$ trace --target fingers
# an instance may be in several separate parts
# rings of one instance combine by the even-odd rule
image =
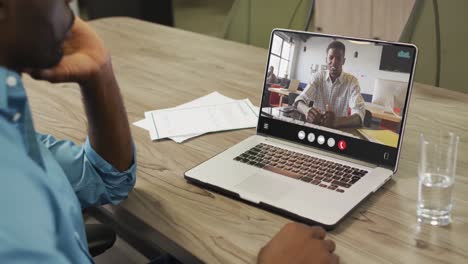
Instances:
[[[311,119],[315,119],[318,115],[319,114],[317,110],[313,108],[311,108],[308,113],[308,118]]]
[[[329,127],[334,127],[334,124],[336,115],[335,114],[331,109],[330,105],[327,104],[326,107],[326,111],[323,115],[321,120],[322,124],[323,125]]]
[[[310,228],[312,233],[312,237],[316,239],[324,239],[326,235],[326,231],[323,228],[316,226]]]
[[[334,241],[328,239],[323,241],[324,244],[326,249],[331,253],[333,253],[335,251],[336,247],[336,245]]]
[[[320,111],[316,108],[311,108],[312,113],[316,116],[320,116],[321,115]]]
[[[42,70],[34,69],[28,69],[24,71],[24,73],[29,74],[33,79],[38,80],[43,80],[42,74]]]
[[[65,82],[67,81],[67,73],[61,69],[57,68],[51,68],[53,69],[36,70],[30,73],[31,77],[38,80],[43,80],[48,81],[52,83],[56,83]]]
[[[311,227],[300,223],[287,223],[282,229],[267,245],[260,250],[258,257],[258,263],[287,263],[291,262],[291,259],[302,260],[296,263],[324,263],[339,264],[339,258],[334,253],[336,246],[334,242],[328,239],[324,240],[326,232],[322,227],[316,226]]]
[[[57,77],[63,75],[63,73],[61,73],[61,70],[56,68],[52,68],[54,69],[49,69],[41,70],[38,75],[40,79],[46,80],[52,82],[59,82],[62,80],[58,80],[61,78]]]
[[[298,232],[305,233],[309,232],[312,238],[321,240],[325,238],[326,234],[326,231],[321,227],[317,226],[313,226],[311,227],[300,223],[292,222],[285,225],[282,230],[288,232]]]
[[[69,56],[64,56],[58,64],[50,68],[44,69],[28,69],[24,72],[29,74],[33,78],[37,80],[41,80],[48,81],[52,83],[73,82],[70,78],[70,71],[71,69],[69,65],[72,65],[72,67],[76,67],[84,60],[80,60],[74,63],[69,63],[74,60],[76,61],[78,56],[76,55],[67,55]]]
[[[337,255],[333,254],[331,254],[330,257],[330,264],[338,264],[339,262],[339,257]]]
[[[327,111],[326,113],[322,115],[321,122],[322,124],[325,123],[328,117]]]
[[[307,120],[312,123],[315,123],[321,120],[322,114],[315,108],[311,108],[308,113]]]

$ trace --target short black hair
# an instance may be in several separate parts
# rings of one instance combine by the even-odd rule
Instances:
[[[343,55],[345,55],[345,51],[346,51],[345,45],[342,42],[335,40],[331,42],[328,46],[326,51],[328,55],[329,50],[332,49],[336,49],[341,50],[343,51]]]

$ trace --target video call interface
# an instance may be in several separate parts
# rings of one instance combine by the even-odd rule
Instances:
[[[403,115],[415,52],[412,47],[326,37],[280,31],[274,31],[262,103],[262,116],[317,129],[362,140],[397,148],[400,135]],[[314,136],[299,135],[300,139],[312,142],[318,139]],[[318,144],[327,144],[331,147],[344,147],[329,140]]]

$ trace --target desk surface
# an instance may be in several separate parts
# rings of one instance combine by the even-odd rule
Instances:
[[[468,121],[468,110],[468,95],[416,84],[412,99],[398,176],[361,205],[335,230],[328,235],[337,242],[337,252],[343,263],[465,263],[468,258],[468,147],[466,125]],[[162,247],[186,261],[198,259],[210,263],[255,263],[257,252],[288,220],[284,218],[190,185],[182,178],[185,171],[247,137],[254,134],[254,129],[209,134],[180,144],[169,141],[151,142],[147,132],[132,126],[132,130],[138,150],[138,178],[135,189],[121,205],[107,208],[118,223],[125,225],[128,219],[140,219],[146,226],[130,226],[139,236],[154,240],[159,236],[172,239],[173,244],[162,243]],[[129,19],[114,18],[94,21],[92,25],[104,39],[112,54],[115,71],[123,93],[130,122],[143,118],[144,111],[175,106],[217,90],[228,96],[240,99],[247,97],[259,103],[267,50]],[[452,130],[461,136],[457,182],[454,189],[455,206],[453,223],[449,227],[439,228],[417,224],[415,213],[417,194],[417,181],[416,170],[419,132],[437,129],[441,127]],[[86,124],[78,88],[72,84],[51,85],[26,78],[25,83],[28,88],[37,130],[82,142],[86,135]]]
[[[273,92],[283,95],[289,95],[291,93],[288,89],[282,88],[269,88],[267,89],[271,92]],[[294,93],[299,94],[303,91],[296,90]]]
[[[373,117],[398,123],[401,122],[402,118],[392,113],[388,113],[383,111],[383,110],[378,108],[371,104],[366,104],[366,110],[369,110],[372,114]]]
[[[390,121],[395,122],[401,122],[401,117],[397,116],[393,114],[387,113],[371,105],[366,105],[366,110],[368,110],[372,113],[373,117]],[[290,94],[290,92],[288,89],[280,88],[268,88],[268,91],[276,93],[282,96],[286,96]],[[299,94],[298,95],[302,93],[303,92],[298,90],[293,93]]]

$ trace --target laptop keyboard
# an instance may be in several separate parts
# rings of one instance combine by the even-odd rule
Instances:
[[[234,158],[234,160],[270,171],[324,188],[341,193],[343,193],[362,178],[367,172],[367,171],[341,164],[277,147],[261,143],[238,156]]]

